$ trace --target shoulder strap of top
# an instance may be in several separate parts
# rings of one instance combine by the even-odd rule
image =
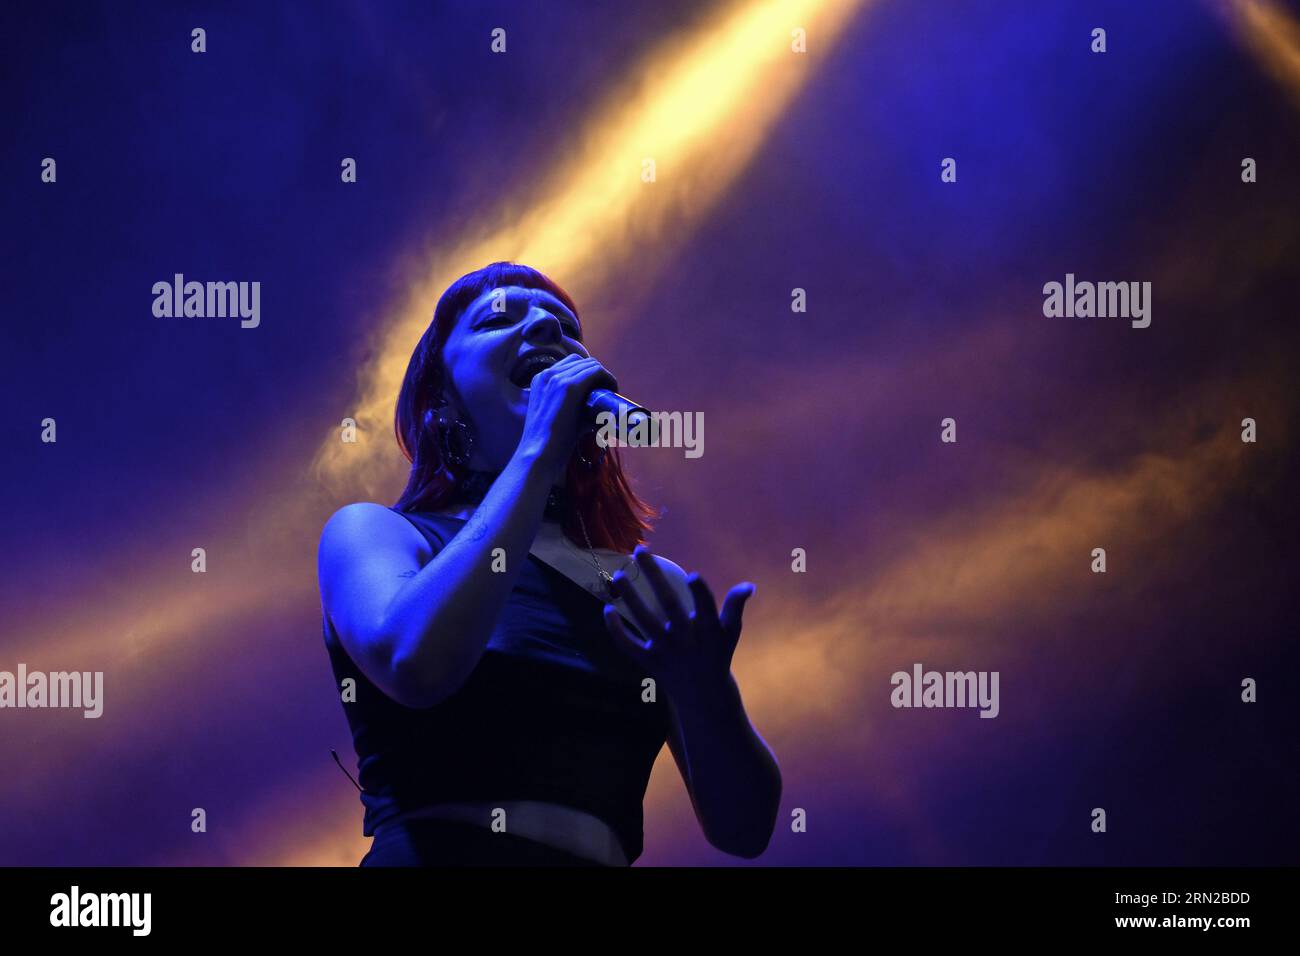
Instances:
[[[405,512],[389,506],[389,510],[404,518],[422,533],[435,553],[447,544],[459,529],[459,522],[455,519],[429,512]]]

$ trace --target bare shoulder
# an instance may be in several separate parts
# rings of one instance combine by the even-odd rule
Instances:
[[[372,681],[386,687],[385,659],[374,657],[385,636],[382,626],[385,610],[405,582],[429,560],[430,548],[423,535],[403,516],[381,505],[360,501],[340,508],[329,518],[322,530],[317,559],[322,608],[338,633],[344,647]]]
[[[343,506],[334,512],[326,522],[322,531],[322,541],[345,540],[374,531],[409,523],[386,507],[372,502],[354,502]]]
[[[373,502],[354,502],[339,508],[326,522],[322,530],[320,542],[320,555],[324,558],[348,553],[359,546],[382,549],[391,548],[404,552],[409,551],[417,554],[422,550],[427,550],[427,542],[417,529],[406,519],[389,508]]]

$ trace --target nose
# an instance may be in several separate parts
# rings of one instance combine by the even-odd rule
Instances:
[[[558,342],[563,340],[563,329],[559,319],[539,306],[532,306],[524,322],[523,333],[525,340],[532,342]]]

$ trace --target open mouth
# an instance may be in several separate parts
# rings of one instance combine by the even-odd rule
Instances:
[[[529,390],[532,380],[538,373],[559,361],[560,356],[547,352],[535,351],[527,354],[517,361],[510,372],[509,379],[518,389]]]

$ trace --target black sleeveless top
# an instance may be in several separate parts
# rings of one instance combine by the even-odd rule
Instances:
[[[337,685],[347,678],[355,680],[356,701],[343,703],[357,755],[364,813],[363,834],[371,837],[378,825],[404,811],[436,803],[521,800],[547,801],[586,811],[605,821],[617,833],[629,863],[642,854],[643,798],[653,764],[667,737],[668,717],[664,701],[642,702],[642,673],[615,644],[602,619],[602,601],[530,553],[479,662],[461,689],[429,709],[411,709],[389,698],[363,675],[344,649],[326,614],[323,634]],[[463,520],[427,512],[391,511],[401,514],[423,533],[435,554],[464,526]]]

